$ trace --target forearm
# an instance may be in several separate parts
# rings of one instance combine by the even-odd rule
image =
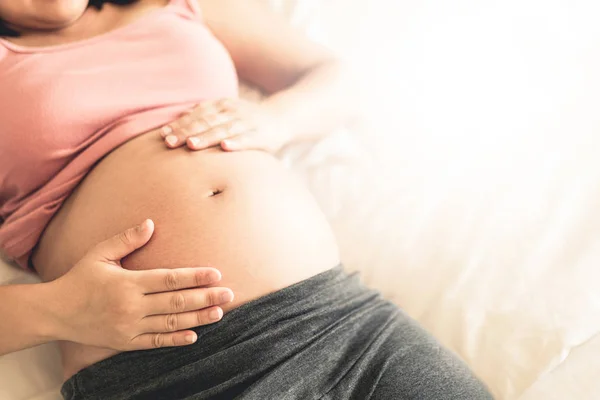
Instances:
[[[53,298],[51,285],[46,283],[39,284],[17,285],[0,286],[0,355],[6,354],[42,344],[51,341],[59,339],[55,334],[55,326],[54,319],[56,302]]]
[[[358,115],[357,98],[358,94],[354,84],[351,71],[340,62],[331,61],[323,63],[307,72],[294,84],[288,88],[273,94],[267,98],[262,103],[270,113],[276,117],[290,142],[316,139],[336,128],[350,123]]]

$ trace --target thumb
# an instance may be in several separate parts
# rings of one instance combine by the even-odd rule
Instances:
[[[154,231],[154,224],[152,220],[148,219],[135,227],[130,228],[116,235],[97,245],[94,252],[95,255],[105,261],[115,262],[120,260],[134,251],[145,245],[150,239]]]

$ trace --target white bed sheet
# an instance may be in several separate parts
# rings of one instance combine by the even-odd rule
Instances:
[[[361,270],[366,281],[384,292],[469,363],[499,399],[545,400],[574,398],[589,400],[600,399],[600,338],[600,165],[599,150],[600,62],[600,32],[594,21],[598,10],[592,2],[566,0],[544,4],[531,0],[481,3],[474,0],[447,2],[431,0],[407,5],[396,23],[405,27],[402,40],[393,40],[403,59],[386,67],[397,75],[372,85],[377,96],[384,96],[386,90],[401,89],[405,95],[394,104],[379,106],[379,120],[367,134],[340,132],[312,147],[296,147],[283,154],[283,159],[303,175],[331,221],[341,245],[343,259],[350,269]],[[58,399],[59,372],[57,347],[48,345],[0,358],[0,398],[9,400]],[[294,2],[276,1],[289,16],[321,36],[325,30],[313,21],[322,20],[340,6],[340,2],[303,1],[299,9]],[[0,263],[0,283],[19,282],[33,277]],[[369,2],[369,16],[388,13],[375,2]],[[505,47],[506,35],[518,38]],[[350,1],[343,3],[356,7],[362,2]],[[485,103],[493,95],[497,102]],[[464,85],[475,80],[479,85]]]
[[[596,335],[594,338],[572,349],[567,359],[556,368],[541,377],[530,387],[526,391],[519,400],[536,400],[540,399],[549,400],[582,399],[600,399],[600,386],[598,382],[600,367],[600,335]]]

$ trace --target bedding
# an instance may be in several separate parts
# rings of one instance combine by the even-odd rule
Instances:
[[[545,400],[575,398],[582,400],[600,399],[599,363],[600,355],[600,159],[596,156],[600,146],[598,110],[600,105],[600,26],[596,23],[600,5],[592,2],[562,0],[550,3],[531,0],[494,2],[428,0],[421,2],[398,2],[396,15],[382,2],[316,1],[273,1],[273,5],[304,30],[337,48],[366,70],[378,55],[377,73],[370,76],[366,99],[375,115],[369,129],[338,132],[316,144],[295,146],[281,153],[282,161],[301,173],[328,216],[339,240],[343,261],[350,269],[362,271],[363,279],[406,310],[470,365],[498,399]],[[59,355],[53,343],[0,358],[0,398],[12,400],[59,400]],[[0,267],[0,283],[31,281],[36,278],[4,263]],[[333,34],[327,32],[332,17],[349,16],[344,25]],[[360,36],[363,53],[348,43]],[[385,56],[391,47],[402,57]],[[245,96],[258,96],[247,90]]]

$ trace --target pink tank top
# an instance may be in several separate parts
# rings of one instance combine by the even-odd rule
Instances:
[[[0,251],[24,267],[29,266],[29,257],[44,229],[65,200],[98,160],[129,139],[177,118],[181,113],[203,100],[237,96],[237,75],[229,53],[202,23],[200,12],[192,0],[172,0],[165,8],[153,11],[126,26],[86,40],[56,46],[39,48],[21,47],[0,38]]]

